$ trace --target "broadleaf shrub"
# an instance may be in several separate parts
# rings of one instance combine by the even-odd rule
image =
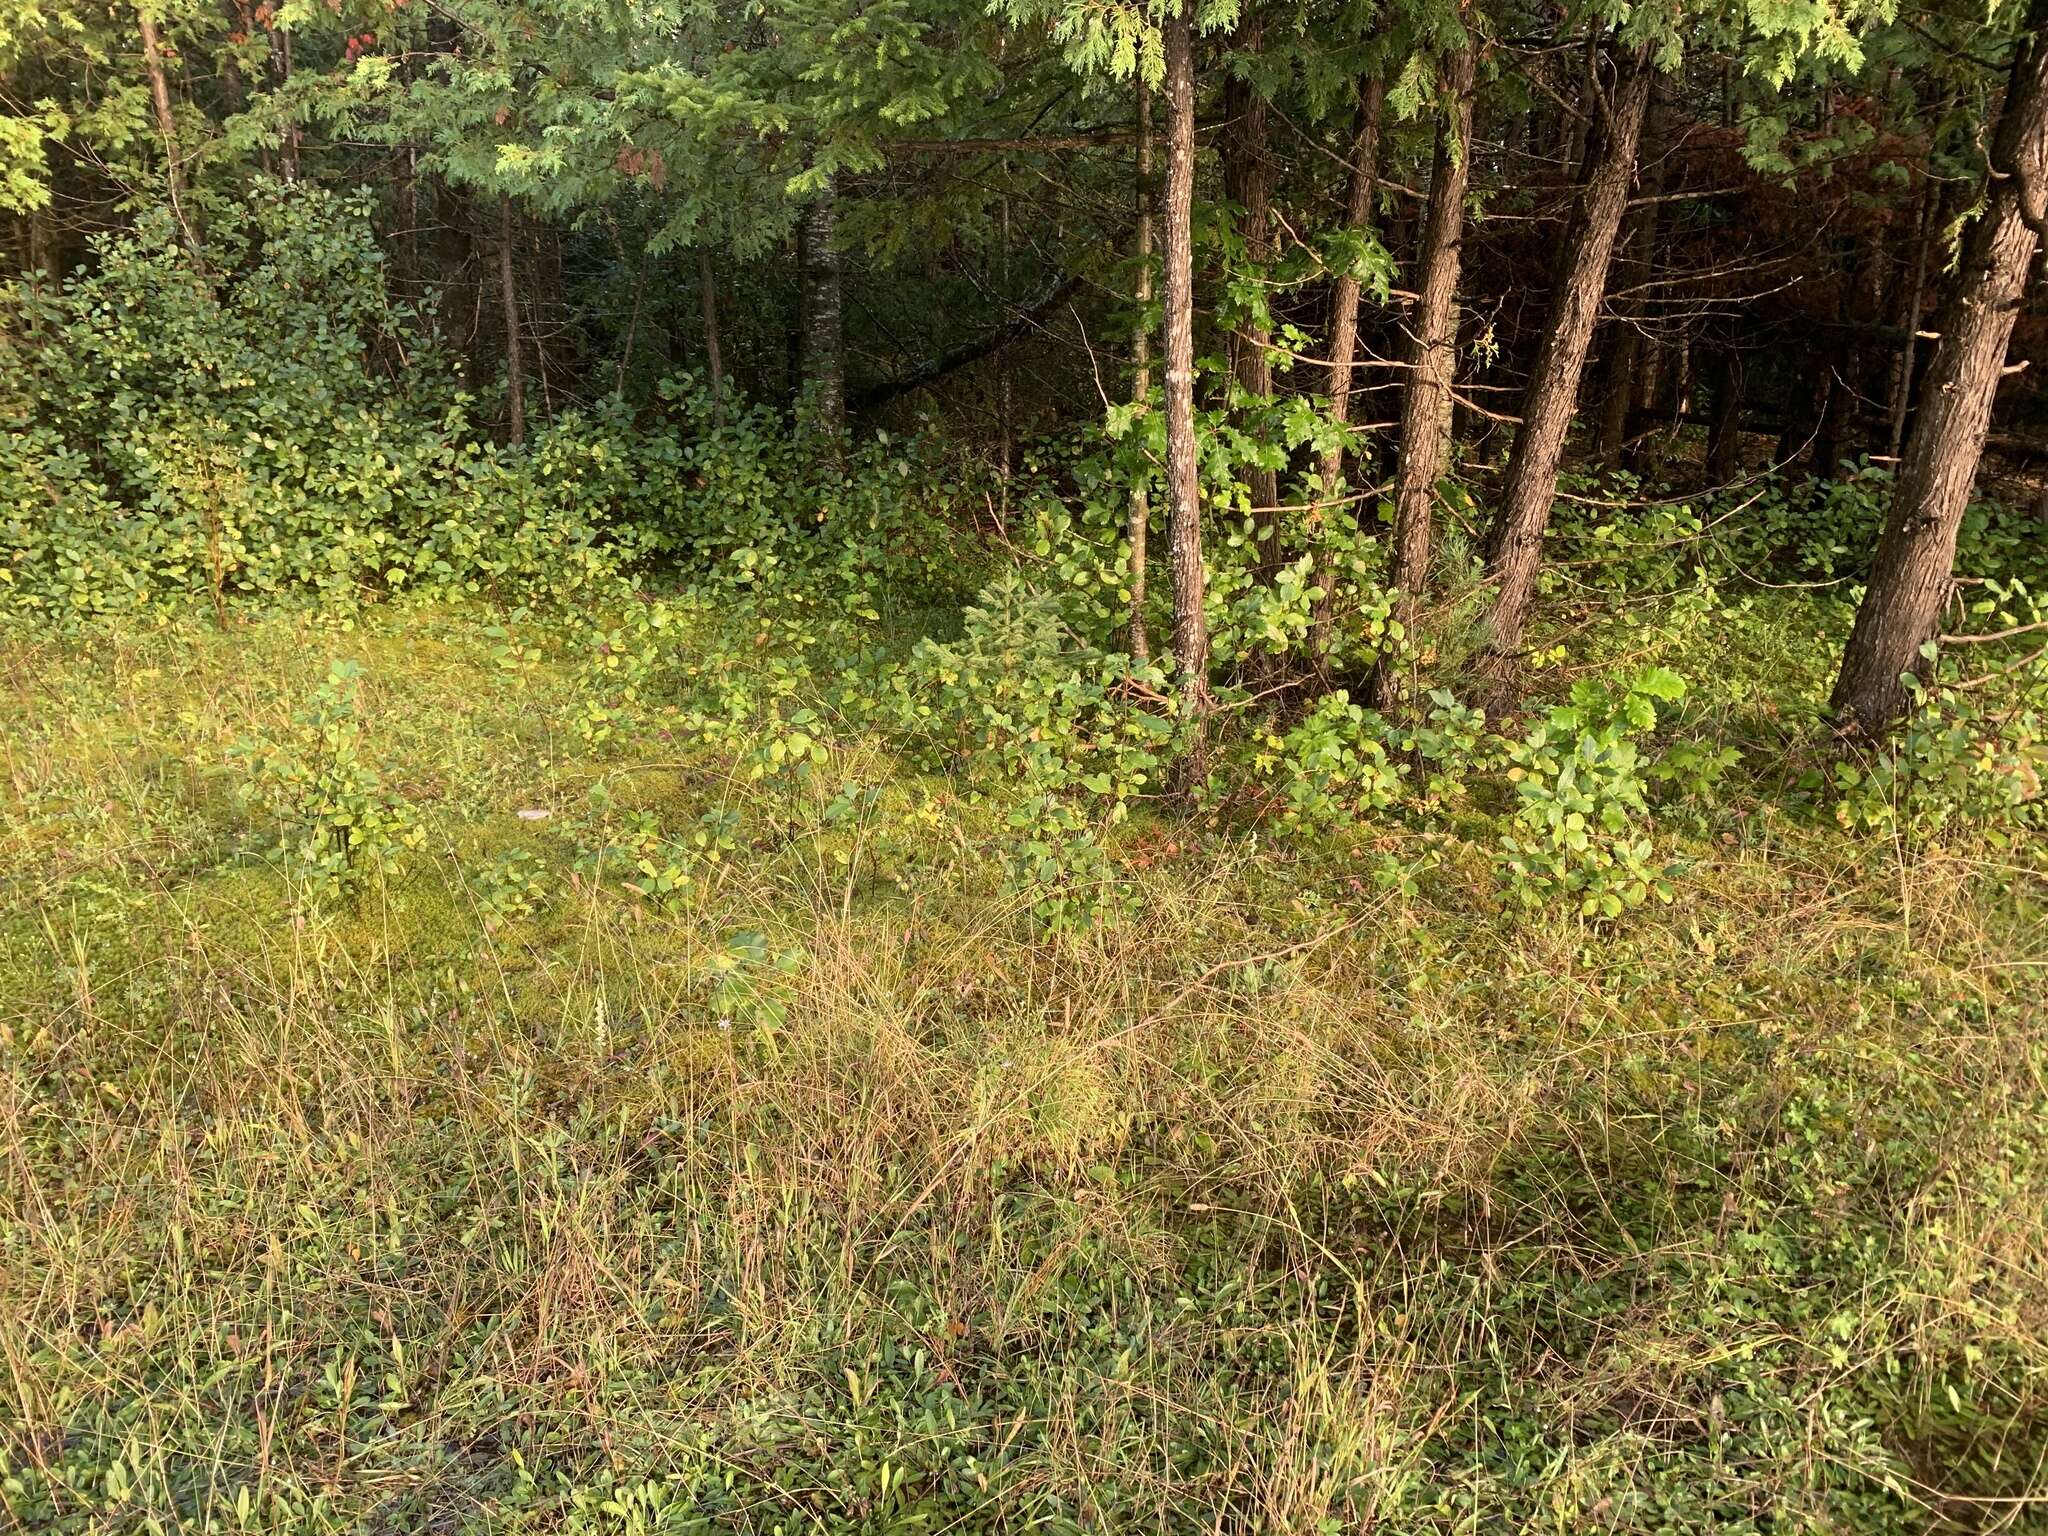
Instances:
[[[1497,862],[1511,892],[1531,907],[1559,898],[1572,902],[1581,915],[1612,918],[1652,897],[1671,900],[1671,867],[1659,861],[1649,826],[1647,765],[1637,741],[1657,725],[1659,703],[1676,703],[1687,692],[1684,680],[1666,668],[1646,668],[1621,689],[1594,679],[1575,684],[1569,703],[1555,707],[1507,752],[1518,801],[1501,834]]]
[[[421,847],[426,837],[411,803],[386,784],[386,769],[369,754],[356,698],[362,669],[353,662],[336,662],[311,697],[280,730],[251,732],[236,744],[232,757],[246,769],[237,794],[266,813],[276,829],[275,850],[292,874],[318,895],[355,893],[371,880],[391,872],[403,852]]]

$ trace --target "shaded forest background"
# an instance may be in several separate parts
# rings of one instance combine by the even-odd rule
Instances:
[[[951,452],[951,517],[1054,564],[1105,625],[1117,605],[1134,664],[1165,643],[1190,783],[1203,779],[1214,683],[1310,698],[1336,685],[1376,709],[1427,692],[1418,659],[1496,713],[1520,700],[1557,507],[1707,514],[1790,582],[1864,583],[1828,708],[1845,735],[1881,740],[1910,714],[1943,636],[1990,644],[2037,634],[2026,562],[1956,572],[1966,522],[2021,550],[2048,511],[2031,478],[2043,450],[2032,281],[2048,206],[2048,84],[2036,13],[1845,4],[1518,8],[1459,5],[1143,8],[758,3],[736,7],[333,4],[16,10],[4,35],[11,209],[21,270],[9,327],[14,582],[103,602],[101,577],[67,559],[107,528],[168,544],[111,577],[116,591],[202,575],[220,611],[231,588],[393,583],[393,567],[343,554],[357,526],[264,574],[266,497],[291,485],[299,534],[359,492],[351,461],[426,522],[365,535],[416,557],[437,521],[419,483],[473,481],[485,435],[521,452],[539,432],[603,458],[581,423],[640,434],[612,462],[680,454],[678,400],[705,391],[712,425],[808,433],[824,464],[885,428]],[[595,495],[593,509],[662,543],[663,514]],[[1775,525],[1830,520],[1822,571]],[[1960,634],[1955,604],[1985,583],[1990,633]],[[2006,677],[2042,659],[1991,652]]]

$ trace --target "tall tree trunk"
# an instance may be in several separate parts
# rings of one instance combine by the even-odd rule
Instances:
[[[410,301],[417,302],[420,296],[421,276],[420,240],[420,208],[418,190],[418,148],[409,143],[399,149],[395,168],[398,219],[402,227],[397,241],[394,278],[402,294]]]
[[[182,243],[198,270],[205,276],[204,257],[191,220],[183,169],[183,160],[156,21],[145,5],[137,5],[136,12],[143,54],[144,68],[157,127],[164,151],[167,194]]]
[[[1271,175],[1267,144],[1269,109],[1265,97],[1249,82],[1234,77],[1228,82],[1224,111],[1230,125],[1224,148],[1224,195],[1242,209],[1241,235],[1246,259],[1258,279],[1264,277],[1274,257],[1270,197]],[[1248,314],[1230,338],[1233,378],[1258,410],[1270,402],[1273,390],[1269,324]],[[1282,542],[1276,469],[1256,465],[1247,469],[1245,479],[1259,534],[1262,568],[1270,575],[1282,562]],[[1254,15],[1240,27],[1236,43],[1247,52],[1256,55],[1262,44],[1262,26]]]
[[[1434,502],[1447,460],[1447,432],[1456,357],[1457,310],[1464,211],[1469,175],[1476,50],[1469,42],[1444,63],[1444,86],[1451,105],[1438,124],[1408,348],[1409,378],[1403,397],[1394,525],[1388,580],[1396,595],[1393,616],[1404,635],[1412,640],[1432,557]],[[1369,700],[1384,705],[1395,691],[1392,655],[1383,655],[1366,687]]]
[[[30,297],[40,300],[44,276],[50,269],[42,210],[29,206],[18,213],[16,222],[20,238],[22,268]],[[27,307],[27,326],[31,334],[40,334],[41,305],[37,303]]]
[[[796,316],[784,334],[783,373],[785,392],[793,412],[800,412],[803,404],[803,342],[808,331],[811,302],[805,221],[800,216],[791,236],[794,258],[794,269],[798,276]]]
[[[714,419],[723,417],[725,388],[718,310],[718,294],[715,272],[709,247],[698,246],[698,270],[707,372],[713,397]]]
[[[845,427],[844,343],[842,265],[836,242],[836,192],[829,180],[805,207],[803,219],[804,343],[804,382],[813,421],[821,433],[833,442],[844,438]]]
[[[1600,450],[1601,463],[1614,468],[1639,469],[1639,456],[1630,434],[1637,419],[1654,407],[1660,349],[1644,322],[1655,311],[1644,309],[1656,263],[1663,205],[1651,200],[1624,221],[1629,226],[1620,265],[1617,311],[1627,304],[1630,295],[1639,295],[1636,315],[1615,321],[1623,330],[1621,363],[1615,385],[1619,393],[1603,403]],[[1643,133],[1649,149],[1639,146],[1640,190],[1643,197],[1652,200],[1663,190],[1668,161],[1660,151],[1672,129],[1660,119],[1654,86]]]
[[[1710,485],[1726,486],[1738,479],[1741,468],[1741,418],[1744,377],[1743,361],[1740,353],[1732,344],[1719,349],[1715,355],[1712,410],[1709,426],[1706,460],[1707,480]]]
[[[1635,390],[1635,369],[1641,338],[1633,324],[1616,321],[1603,368],[1603,390],[1593,452],[1597,461],[1610,467],[1620,467],[1627,446],[1629,425]]]
[[[289,84],[293,70],[291,32],[276,19],[271,22],[271,67],[275,87],[281,88]],[[281,165],[283,180],[296,182],[299,172],[300,131],[295,116],[286,116],[283,122],[281,141]],[[448,29],[452,47],[453,26]]]
[[[1141,80],[1138,87],[1138,134],[1136,158],[1136,302],[1140,314],[1133,340],[1133,399],[1142,408],[1149,399],[1151,384],[1151,325],[1149,310],[1153,298],[1152,267],[1153,247],[1153,161],[1151,93]],[[1148,486],[1141,481],[1133,495],[1129,512],[1129,539],[1131,555],[1129,650],[1134,663],[1142,665],[1151,659],[1145,614],[1150,511]]]
[[[246,0],[229,0],[225,7],[230,28],[230,46],[221,49],[214,54],[223,91],[225,113],[232,118],[246,112],[248,105],[247,85],[232,45],[234,31],[245,31],[253,24]]]
[[[1014,435],[1015,390],[1009,350],[1005,348],[996,353],[998,430],[997,463],[1000,496],[999,517],[1003,526],[1009,526],[1013,469],[1015,456]],[[997,259],[994,272],[994,290],[1004,304],[1008,305],[1011,231],[1011,199],[1006,189],[1000,197]],[[1003,184],[1007,188],[1009,181],[1007,156],[1003,163]]]
[[[1888,731],[1908,708],[1901,674],[1921,669],[1920,648],[1935,641],[1950,593],[1955,542],[1985,441],[2009,342],[2048,209],[2048,38],[2048,0],[2031,0],[1992,148],[1988,206],[1971,233],[1963,262],[1952,281],[1918,413],[1898,475],[1893,501],[1831,700],[1842,729],[1875,737]]]
[[[614,236],[621,258],[622,267],[630,264],[633,272],[628,320],[616,368],[614,394],[623,399],[637,340],[637,335],[645,296],[647,253],[644,245],[638,261],[629,263],[624,258],[623,241],[618,239],[615,231]]]
[[[1856,397],[1852,386],[1853,364],[1848,347],[1837,345],[1829,349],[1822,384],[1822,406],[1809,463],[1810,473],[1817,479],[1833,479],[1839,472],[1841,462],[1848,452],[1856,405]]]
[[[1638,145],[1654,78],[1646,47],[1609,52],[1614,77],[1604,92],[1602,118],[1561,252],[1548,314],[1505,477],[1491,566],[1498,588],[1491,615],[1489,649],[1496,659],[1516,653],[1535,592],[1543,536],[1555,498],[1557,479],[1588,347],[1605,293],[1609,268],[1634,175]]]
[[[514,272],[515,215],[511,199],[501,194],[499,201],[500,224],[497,257],[505,341],[508,391],[509,439],[514,446],[522,445],[525,437],[525,403],[523,353],[518,300]]]
[[[1801,347],[1794,355],[1794,378],[1782,418],[1779,436],[1773,452],[1773,468],[1781,470],[1789,468],[1809,447],[1818,434],[1819,413],[1825,402],[1823,365],[1813,349]]]
[[[1930,177],[1925,183],[1917,206],[1913,254],[1907,277],[1900,320],[1904,335],[1894,367],[1888,413],[1887,454],[1896,462],[1904,445],[1919,346],[1918,333],[1922,318],[1927,266],[1936,218],[1938,200],[1937,185]]]
[[[1370,228],[1378,177],[1381,125],[1385,92],[1384,81],[1375,74],[1360,80],[1349,161],[1345,229],[1360,235]],[[1348,270],[1333,279],[1329,312],[1329,394],[1331,418],[1340,430],[1348,425],[1358,327],[1360,283]],[[1314,603],[1312,643],[1319,680],[1327,683],[1334,617],[1335,564],[1325,540],[1318,539],[1315,582],[1322,594]],[[1341,436],[1321,459],[1317,503],[1310,513],[1311,534],[1319,537],[1329,512],[1326,504],[1338,499],[1344,482],[1345,444]]]
[[[1194,320],[1192,215],[1196,144],[1191,0],[1184,0],[1162,24],[1167,122],[1166,178],[1163,205],[1163,290],[1164,404],[1166,424],[1169,556],[1173,581],[1173,637],[1181,703],[1187,717],[1186,754],[1180,766],[1181,787],[1192,790],[1206,778],[1208,759],[1207,720],[1213,706],[1208,683],[1209,650],[1199,503],[1199,477],[1194,424]]]

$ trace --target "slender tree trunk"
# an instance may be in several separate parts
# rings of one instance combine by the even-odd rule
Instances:
[[[289,84],[293,70],[291,32],[274,19],[272,26],[272,69],[275,85],[280,88]],[[281,143],[281,165],[283,180],[295,183],[299,174],[300,134],[296,118],[289,116],[284,119]]]
[[[1384,81],[1375,75],[1360,80],[1347,181],[1346,231],[1362,234],[1372,226],[1372,206],[1378,182],[1380,132],[1385,92]],[[1329,312],[1329,394],[1331,418],[1340,430],[1348,426],[1359,317],[1360,283],[1346,270],[1333,279]],[[1334,623],[1335,564],[1325,540],[1318,539],[1315,583],[1321,591],[1313,609],[1312,642],[1319,681],[1327,684]],[[1318,504],[1310,512],[1311,535],[1319,536],[1328,514],[1325,504],[1339,498],[1344,482],[1345,446],[1341,437],[1323,456],[1319,469]]]
[[[1904,443],[1919,346],[1917,334],[1921,325],[1928,258],[1936,221],[1937,185],[1930,177],[1924,185],[1917,209],[1914,245],[1900,321],[1905,334],[1894,367],[1888,415],[1887,453],[1895,462],[1900,457]]]
[[[1514,656],[1534,597],[1543,536],[1556,494],[1556,483],[1588,347],[1605,293],[1609,268],[1635,171],[1637,151],[1654,77],[1646,48],[1612,52],[1613,80],[1604,94],[1603,116],[1560,256],[1551,302],[1505,478],[1491,564],[1498,591],[1492,608],[1489,647],[1496,659]]]
[[[814,422],[823,435],[834,442],[843,439],[846,428],[842,265],[836,242],[836,191],[829,182],[806,206],[803,217],[804,283],[805,294],[804,381]]]
[[[647,254],[644,246],[640,258],[634,265],[628,323],[623,340],[615,375],[615,395],[623,398],[637,341],[637,334],[645,296]],[[619,242],[623,267],[623,241]]]
[[[143,60],[154,116],[163,147],[167,190],[172,212],[183,244],[202,276],[205,272],[203,254],[190,217],[181,150],[156,21],[146,6],[137,5],[136,12],[143,53]]]
[[[1794,355],[1795,375],[1783,414],[1778,440],[1773,451],[1773,466],[1781,470],[1790,468],[1817,436],[1820,411],[1825,405],[1826,388],[1823,364],[1811,348],[1802,348]]]
[[[1233,78],[1226,91],[1225,114],[1231,125],[1225,144],[1224,167],[1225,196],[1242,210],[1241,234],[1246,258],[1256,280],[1265,277],[1274,256],[1270,198],[1267,101],[1251,83]],[[1264,319],[1247,315],[1231,338],[1232,375],[1258,411],[1270,403],[1273,392],[1269,326]],[[1255,465],[1245,471],[1245,481],[1259,532],[1260,564],[1269,577],[1283,563],[1281,517],[1275,509],[1279,502],[1277,470]],[[1253,15],[1240,27],[1236,41],[1247,53],[1256,54],[1262,45],[1262,23]],[[1263,428],[1249,435],[1262,437]]]
[[[714,419],[723,419],[725,384],[718,312],[718,292],[713,261],[708,247],[699,246],[697,251],[701,307],[707,371],[713,398]]]
[[[417,146],[406,144],[398,152],[396,168],[398,215],[402,228],[397,242],[395,279],[408,300],[418,301],[421,284],[420,229],[420,208],[418,190]]]
[[[1625,453],[1635,389],[1635,366],[1641,339],[1633,324],[1616,322],[1603,369],[1604,376],[1594,455],[1599,462],[1610,467],[1619,467]]]
[[[808,276],[809,268],[805,222],[800,216],[791,235],[795,270],[798,275],[797,312],[794,320],[784,334],[783,373],[786,394],[793,413],[800,413],[803,405],[803,351],[805,338],[808,332],[812,298]]]
[[[16,217],[20,239],[22,268],[30,295],[39,300],[41,296],[44,274],[50,270],[42,211],[33,207],[21,210]],[[27,325],[31,334],[40,334],[40,304],[32,304],[27,311]]]
[[[1199,478],[1194,421],[1194,319],[1192,217],[1196,146],[1191,0],[1184,0],[1162,24],[1167,125],[1166,179],[1163,206],[1163,286],[1164,402],[1166,422],[1169,556],[1173,580],[1173,639],[1182,707],[1188,716],[1186,754],[1180,766],[1181,786],[1190,790],[1206,780],[1208,760],[1207,720],[1213,706],[1208,683],[1209,648],[1199,502]]]
[[[1136,243],[1137,269],[1135,296],[1140,315],[1133,341],[1133,398],[1142,408],[1149,399],[1151,384],[1151,323],[1148,311],[1153,298],[1152,267],[1153,247],[1153,187],[1152,103],[1150,90],[1140,81],[1138,88],[1138,134],[1136,160],[1136,191],[1137,213]],[[1151,659],[1145,612],[1150,511],[1148,486],[1141,482],[1133,494],[1129,514],[1129,535],[1131,564],[1129,647],[1134,663],[1142,666]]]
[[[1669,406],[1670,434],[1674,437],[1690,420],[1693,412],[1695,376],[1693,347],[1690,338],[1681,337],[1672,350],[1672,364],[1669,376]]]
[[[1412,638],[1432,557],[1434,502],[1447,461],[1447,429],[1456,358],[1457,310],[1465,200],[1468,186],[1476,52],[1470,42],[1446,60],[1444,85],[1451,104],[1438,126],[1408,347],[1409,377],[1403,397],[1394,525],[1388,580],[1396,595],[1393,616],[1405,637]],[[1378,663],[1365,691],[1373,702],[1385,705],[1393,694],[1395,675],[1390,654]]]
[[[2048,38],[2048,0],[2031,0],[1992,148],[1988,207],[1972,231],[1937,328],[1940,332],[1866,593],[1847,645],[1831,703],[1843,730],[1875,737],[1887,732],[1908,708],[1902,674],[1922,671],[1921,648],[1935,641],[1951,591],[1955,544],[1986,437],[2012,329],[2023,299],[2048,203]]]
[[[238,116],[247,111],[247,86],[238,61],[231,47],[221,49],[215,56],[223,90],[225,110],[228,116]],[[244,30],[251,24],[246,0],[229,0],[225,8],[231,29]]]
[[[1607,402],[1602,427],[1602,462],[1616,468],[1640,469],[1640,454],[1631,436],[1635,421],[1655,408],[1661,348],[1644,323],[1655,311],[1644,309],[1639,298],[1637,315],[1625,323],[1625,356],[1619,384],[1619,397]],[[1651,202],[1634,213],[1623,256],[1621,286],[1625,295],[1640,294],[1651,284],[1656,265],[1663,204]],[[1655,198],[1663,189],[1667,161],[1658,149],[1671,132],[1667,126],[1661,130],[1654,89],[1643,132],[1650,148],[1639,147],[1640,189],[1644,197]]]
[[[1838,474],[1841,462],[1846,455],[1855,413],[1856,399],[1852,384],[1853,366],[1848,347],[1836,346],[1828,350],[1822,387],[1823,403],[1809,464],[1812,475],[1817,479],[1832,479]]]
[[[1007,527],[1010,516],[1013,468],[1015,456],[1014,437],[1015,389],[1008,348],[996,353],[998,434],[997,463],[1000,496],[999,515],[1002,525]],[[998,244],[994,275],[994,290],[1004,304],[1008,304],[1011,227],[1011,201],[1006,190],[1000,198]],[[1003,183],[1008,186],[1008,163],[1006,157],[1003,168]]]
[[[1670,414],[1666,393],[1671,350],[1666,336],[1662,331],[1646,329],[1639,334],[1635,356],[1634,385],[1630,410],[1631,434],[1624,458],[1626,466],[1635,473],[1644,474],[1654,471],[1656,455],[1652,447],[1659,434],[1647,429],[1636,431],[1637,424],[1666,421]]]
[[[1708,484],[1724,486],[1731,484],[1739,477],[1741,469],[1741,419],[1744,373],[1743,361],[1739,351],[1732,345],[1720,348],[1715,357],[1712,414],[1709,426],[1706,464]]]
[[[514,446],[522,445],[525,437],[525,400],[523,354],[518,300],[514,271],[515,215],[511,198],[501,195],[499,202],[500,224],[497,257],[505,341],[508,391],[509,439]]]

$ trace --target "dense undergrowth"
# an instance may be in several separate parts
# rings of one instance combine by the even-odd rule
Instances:
[[[1454,539],[1425,645],[1391,627],[1370,537],[1338,563],[1340,643],[1328,692],[1274,684],[1306,673],[1314,572],[1255,582],[1250,525],[1215,539],[1220,750],[1189,805],[1163,794],[1179,748],[1170,667],[1124,654],[1124,496],[1147,462],[1135,439],[1047,449],[1003,538],[976,533],[961,471],[926,444],[827,445],[680,380],[661,417],[561,419],[523,454],[481,443],[425,329],[391,315],[359,226],[281,198],[200,286],[147,229],[37,319],[100,365],[24,371],[6,400],[0,827],[1,1505],[25,1529],[279,1531],[1996,1530],[2038,1522],[2048,1394],[2040,716],[2048,683],[2020,648],[1954,646],[1895,751],[1843,760],[1819,714],[1883,481],[1748,486],[1698,505],[1609,481],[1577,487],[1553,535],[1551,618],[1518,712],[1489,719],[1466,688],[1474,576]],[[1986,506],[1961,556],[1982,631],[2028,624],[2042,558],[2021,521]],[[1388,651],[1410,683],[1398,709],[1365,711],[1343,684]]]

